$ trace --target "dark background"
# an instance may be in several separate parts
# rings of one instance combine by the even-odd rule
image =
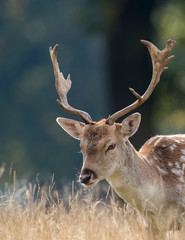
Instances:
[[[56,123],[55,118],[60,116],[79,119],[62,111],[56,102],[57,96],[54,85],[54,77],[48,49],[57,43],[60,45],[58,56],[61,70],[65,76],[70,72],[73,85],[68,97],[70,104],[75,107],[89,112],[93,119],[97,121],[122,108],[136,100],[127,88],[132,87],[142,95],[149,84],[152,72],[150,57],[145,46],[140,43],[140,39],[145,39],[153,42],[161,49],[165,47],[166,41],[170,38],[176,40],[177,44],[173,51],[176,57],[169,65],[169,69],[162,74],[161,81],[151,98],[138,110],[142,115],[142,123],[137,133],[131,140],[138,150],[146,140],[155,134],[185,133],[185,18],[185,4],[183,0],[156,1],[140,0],[106,0],[70,0],[66,1],[62,0],[45,1],[39,0],[0,0],[0,183],[11,182],[13,171],[18,183],[33,181],[37,178],[41,183],[49,180],[54,173],[56,184],[61,184],[76,180],[82,163],[82,157],[80,153],[79,142],[67,135]]]

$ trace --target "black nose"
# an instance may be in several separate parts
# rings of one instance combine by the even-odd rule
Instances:
[[[89,182],[91,178],[91,173],[90,175],[80,176],[79,180],[80,180],[81,183],[85,184],[89,183]]]
[[[94,171],[90,170],[91,169],[84,168],[83,170],[82,168],[81,174],[79,178],[79,181],[84,184],[86,184],[90,182],[90,179],[91,181],[93,177],[93,179],[96,178],[97,178],[97,176]]]

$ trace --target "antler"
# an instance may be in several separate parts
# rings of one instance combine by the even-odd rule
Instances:
[[[141,40],[141,44],[142,42],[148,49],[152,60],[153,72],[152,78],[148,88],[145,93],[141,96],[137,93],[134,89],[130,88],[129,89],[132,93],[137,99],[135,102],[119,111],[108,117],[106,121],[107,124],[111,125],[119,118],[123,116],[137,108],[141,105],[150,97],[156,86],[160,80],[160,77],[163,71],[167,69],[166,65],[175,57],[173,55],[169,57],[168,56],[171,51],[175,45],[177,43],[176,42],[172,40],[168,40],[167,43],[166,47],[161,51],[152,43],[148,41],[144,40]]]
[[[59,47],[59,46],[57,43],[54,48],[50,47],[49,49],[51,60],[53,64],[55,79],[55,85],[60,101],[57,98],[57,101],[61,108],[67,112],[71,113],[78,116],[82,118],[83,121],[87,124],[92,122],[92,120],[89,114],[85,112],[74,108],[69,105],[67,98],[67,94],[71,88],[71,84],[72,84],[70,77],[70,75],[69,73],[67,79],[65,79],[62,73],[63,72],[60,72],[59,66],[57,60],[57,51]]]

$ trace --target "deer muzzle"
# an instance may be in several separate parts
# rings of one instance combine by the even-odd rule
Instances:
[[[92,185],[96,182],[97,178],[97,174],[93,171],[89,169],[85,168],[86,169],[82,169],[79,179],[79,182],[88,186]]]

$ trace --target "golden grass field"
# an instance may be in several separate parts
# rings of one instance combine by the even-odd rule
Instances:
[[[124,205],[116,200],[113,191],[109,188],[106,196],[103,200],[99,200],[94,197],[97,193],[98,186],[91,190],[82,189],[75,194],[74,187],[70,190],[67,198],[62,196],[54,189],[53,185],[41,188],[38,186],[29,184],[28,187],[24,186],[16,190],[13,185],[10,191],[7,187],[6,194],[0,194],[0,240],[96,240],[136,240],[134,239],[142,240],[151,239],[147,226],[141,216],[130,207]],[[180,230],[182,231],[168,233],[166,237],[159,238],[157,239],[185,240],[185,230]]]

